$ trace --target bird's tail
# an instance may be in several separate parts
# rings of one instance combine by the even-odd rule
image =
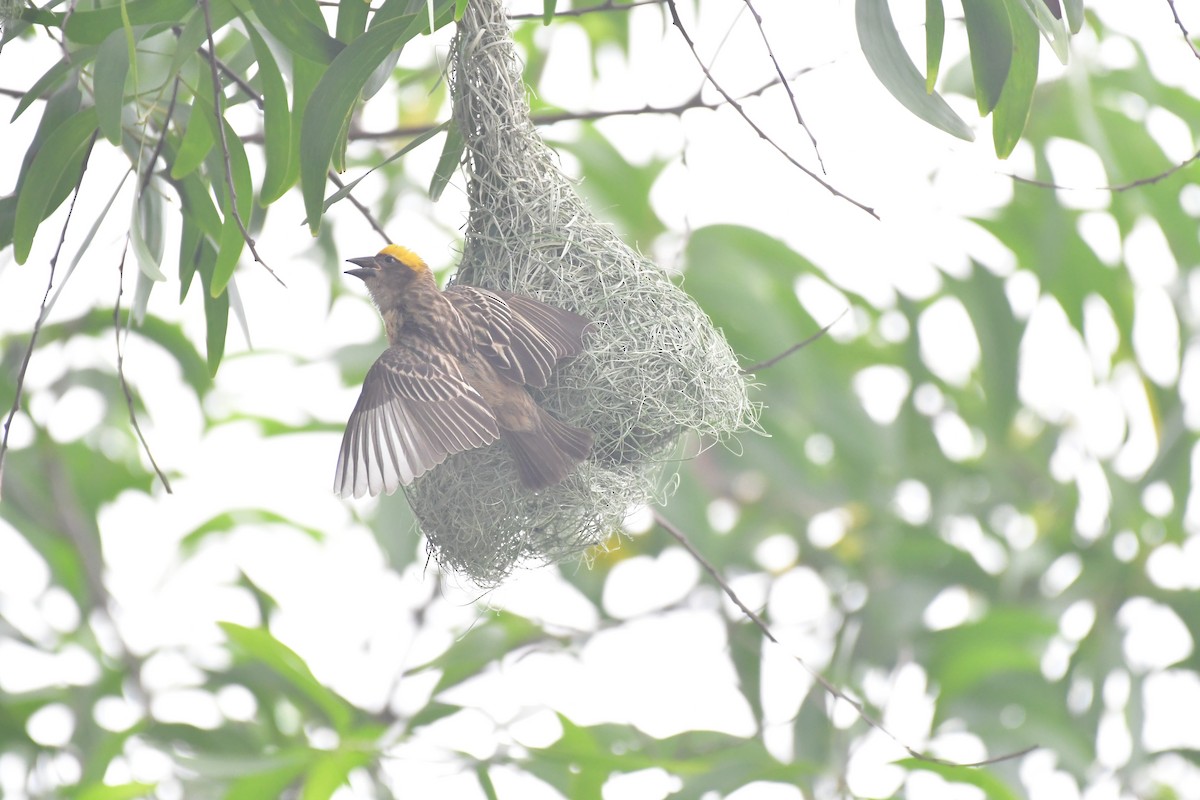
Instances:
[[[537,490],[549,487],[562,481],[590,452],[593,441],[592,433],[585,429],[564,423],[543,409],[538,408],[538,425],[531,431],[502,430],[503,437],[513,455],[521,480],[526,487]]]

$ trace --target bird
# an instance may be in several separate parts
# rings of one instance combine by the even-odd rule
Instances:
[[[585,317],[523,295],[456,283],[441,291],[429,266],[412,251],[392,243],[373,256],[347,259],[355,268],[344,272],[362,280],[381,316],[389,345],[369,369],[342,438],[333,490],[343,498],[394,492],[443,462],[451,454],[505,441],[522,484],[530,490],[541,490],[562,482],[591,451],[594,436],[589,430],[565,423],[537,404],[526,387],[545,388],[558,361],[581,353],[591,324]]]

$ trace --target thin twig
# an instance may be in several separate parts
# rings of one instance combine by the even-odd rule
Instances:
[[[1200,51],[1192,41],[1188,31],[1177,12],[1175,5],[1174,0],[1166,0],[1169,6],[1175,21],[1177,25],[1183,34],[1185,40],[1196,58],[1200,59]]]
[[[1159,182],[1169,177],[1200,160],[1200,149],[1189,158],[1155,175],[1137,179],[1123,184],[1094,187],[1081,187],[1061,185],[1053,182],[1039,180],[1011,174],[1002,173],[1014,181],[1041,188],[1068,191],[1105,191],[1117,193]]]
[[[556,10],[553,15],[554,18],[578,17],[593,13],[616,11],[624,11],[635,7],[649,5],[661,5],[664,0],[634,0],[624,3],[618,3],[613,0],[606,0],[606,2],[578,9],[570,9]],[[515,14],[507,16],[509,20],[539,20],[544,19],[544,14]]]
[[[739,102],[717,81],[700,56],[692,39],[683,24],[678,12],[675,0],[665,0],[671,16],[673,25],[680,31],[692,55],[710,83],[725,99],[754,131],[794,166],[807,175],[835,196],[843,199],[878,219],[878,215],[874,209],[842,192],[825,180],[819,175],[802,164],[769,136],[758,124],[754,122]]]
[[[764,28],[762,18],[749,0],[742,0],[754,19],[761,38],[781,84],[786,92],[798,123],[808,136],[823,174],[827,174],[815,136],[805,122],[799,109],[796,98],[790,86],[774,53]]]
[[[346,197],[364,217],[372,228],[375,231],[381,236],[386,244],[394,242],[383,229],[381,225],[367,208],[353,196],[352,192],[347,192]],[[333,169],[328,171],[328,176],[338,189],[343,189],[345,184]]]
[[[848,308],[842,311],[836,318],[818,331],[775,356],[764,361],[742,368],[741,373],[746,374],[756,372],[773,366],[780,361],[825,335],[829,329],[848,313]]]
[[[117,360],[117,370],[120,384],[127,404],[131,424],[154,471],[163,484],[167,493],[171,495],[172,489],[168,479],[155,460],[137,418],[133,396],[123,369],[123,350],[121,344],[121,332],[122,326],[120,321],[121,301],[123,294],[124,267],[130,243],[127,237],[118,268],[118,292],[113,313],[113,318]]]
[[[155,164],[163,149],[169,126],[177,100],[178,92],[181,81],[177,75],[173,83],[170,101],[163,120],[162,129],[146,168],[142,181],[137,193],[139,199],[148,188],[153,176]]]
[[[727,105],[727,101],[707,102],[698,93],[687,100],[671,106],[657,106],[648,104],[638,107],[610,110],[564,111],[535,114],[530,117],[535,126],[545,126],[568,121],[593,121],[618,117],[657,114],[680,116],[687,111],[697,109],[715,110]],[[351,130],[348,137],[350,141],[364,141],[412,138],[428,133],[439,125],[425,124],[416,126],[400,127],[384,131],[369,131]],[[759,96],[781,82],[778,78],[774,78],[739,96],[739,100]],[[247,143],[260,143],[264,140],[261,134],[249,134],[241,139]],[[824,65],[816,65],[799,70],[788,80],[793,80]]]
[[[210,58],[209,62],[214,93],[214,107],[215,123],[219,134],[224,160],[227,187],[229,194],[229,213],[233,215],[242,235],[256,262],[261,264],[282,286],[287,286],[262,258],[256,249],[256,245],[238,211],[236,193],[222,107],[223,93],[215,58]],[[209,52],[215,53],[209,0],[199,0],[204,15]]]
[[[978,767],[1018,758],[1040,747],[1033,745],[1019,751],[972,763],[959,763],[924,754],[907,745],[869,714],[862,703],[847,695],[799,656],[790,654],[828,694],[849,704],[867,724],[884,734],[914,758],[926,762],[955,767]],[[778,645],[782,645],[759,615],[749,608],[725,580],[713,564],[695,547],[681,530],[659,512],[654,511],[655,522],[684,547],[710,577],[718,584],[725,594],[768,640]]]
[[[3,436],[0,440],[0,497],[2,497],[3,476],[11,425],[20,406],[26,373],[42,327],[48,315],[48,303],[54,283],[56,268],[64,243],[92,150],[99,132],[95,131],[90,138],[82,163],[79,176],[74,187],[72,197],[54,254],[50,260],[47,285],[23,360],[18,372],[13,402],[5,422]]]
[[[211,66],[215,66],[258,106],[260,110],[264,108],[264,101],[260,94],[243,78],[221,60],[214,57],[213,53],[201,46],[197,50]]]

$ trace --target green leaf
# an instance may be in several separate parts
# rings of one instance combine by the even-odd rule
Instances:
[[[213,297],[209,292],[204,292],[204,299],[206,326],[206,351],[208,371],[210,376],[215,376],[224,353],[228,325],[229,297],[227,293],[223,293],[217,297]]]
[[[83,788],[74,795],[75,800],[137,800],[155,794],[156,784],[138,782],[115,785],[96,784]]]
[[[1020,0],[1024,5],[1026,16],[1030,17],[1050,45],[1062,65],[1067,65],[1069,58],[1069,35],[1066,24],[1063,20],[1055,18],[1043,0]],[[1014,26],[1016,20],[1014,15]]]
[[[994,109],[993,124],[993,135],[995,152],[999,158],[1008,158],[1020,139],[1028,121],[1037,80],[1040,45],[1037,26],[1019,5],[1022,0],[1005,0],[1012,23],[1013,45],[1011,68],[997,104]]]
[[[347,44],[351,42],[365,31],[370,4],[361,0],[339,0],[336,27],[336,38],[342,42]]]
[[[301,167],[299,146],[304,114],[313,91],[324,73],[325,67],[302,59],[293,59],[291,72],[292,80],[292,104],[290,134],[290,144],[291,152],[287,174],[284,183],[289,189],[299,181]]]
[[[945,14],[942,0],[926,0],[926,60],[927,64],[926,77],[926,93],[933,93],[940,68],[940,63],[943,50],[945,29]]]
[[[185,300],[196,271],[201,239],[203,234],[198,224],[185,212],[181,217],[181,227],[179,254],[179,273],[180,287],[179,300],[181,304]]]
[[[122,12],[127,15],[128,23],[133,26],[161,23],[176,23],[195,9],[194,0],[133,0],[133,2],[121,3],[99,9],[79,10],[71,13],[66,21],[65,32],[67,38],[76,43],[98,45],[123,26]],[[57,15],[61,27],[63,15]]]
[[[167,280],[160,268],[163,246],[161,196],[153,192],[145,192],[139,197],[130,226],[130,239],[140,272],[155,283]]]
[[[1013,31],[1005,0],[968,0],[963,6],[968,37],[976,97],[980,116],[986,116],[996,107],[1009,72],[1013,56]]]
[[[393,50],[379,65],[372,73],[364,85],[361,98],[365,101],[371,99],[391,78],[400,56],[400,50]]]
[[[180,540],[179,547],[185,553],[192,553],[212,534],[229,532],[242,525],[281,525],[306,534],[313,539],[319,541],[325,537],[319,529],[304,525],[293,519],[265,509],[245,508],[226,511],[212,517],[191,531]]]
[[[256,13],[261,24],[295,56],[325,64],[332,63],[346,45],[328,34],[318,7],[312,0],[250,0],[250,4]]]
[[[97,128],[95,107],[88,107],[77,113],[54,130],[40,147],[20,188],[15,211],[13,234],[14,257],[17,262],[23,264],[28,257],[35,234],[40,224],[70,192],[79,176],[88,141]]]
[[[373,71],[394,49],[413,37],[419,29],[414,19],[401,17],[376,26],[347,46],[334,60],[314,90],[304,113],[300,141],[300,178],[309,227],[314,237],[319,231],[327,170],[360,92]]]
[[[203,233],[215,241],[219,236],[222,225],[222,221],[207,187],[197,174],[190,174],[181,180],[172,182],[180,195],[185,218],[197,224]]]
[[[543,14],[542,19],[543,25],[548,26],[553,20],[556,7],[556,0],[543,0]]]
[[[465,147],[465,140],[459,128],[451,119],[447,128],[447,137],[440,157],[432,178],[429,193],[431,200],[437,202],[460,164]]]
[[[952,135],[967,141],[974,141],[974,134],[964,121],[955,113],[938,93],[926,93],[925,81],[911,61],[900,40],[885,0],[856,0],[856,26],[861,47],[871,68],[884,87],[902,104],[918,117]]]
[[[281,197],[291,185],[287,180],[293,151],[292,144],[291,115],[288,108],[286,86],[279,68],[269,47],[257,30],[248,20],[242,19],[250,38],[258,65],[258,78],[261,84],[263,103],[264,151],[266,164],[259,196],[259,204],[265,207]],[[352,5],[366,5],[357,0],[345,0]]]
[[[340,697],[317,681],[301,657],[262,628],[250,628],[227,622],[219,622],[220,626],[236,649],[253,659],[262,663],[278,676],[284,679],[312,703],[341,734],[347,732],[354,715],[353,709]]]
[[[206,352],[208,372],[210,376],[215,375],[223,356],[227,332],[229,308],[229,294],[224,292],[214,296],[210,290],[217,255],[214,246],[208,241],[202,238],[196,261],[196,271],[200,273],[204,290],[203,294],[206,325]]]
[[[312,751],[304,750],[291,754],[279,765],[237,778],[231,782],[223,800],[262,800],[262,798],[275,798],[285,796],[285,791],[294,784],[304,771],[309,761],[313,756]],[[271,759],[274,763],[281,759]]]
[[[212,279],[208,288],[208,293],[214,297],[223,294],[233,275],[235,269],[245,245],[245,241],[237,220],[233,214],[227,212],[218,241],[217,259],[214,266]]]
[[[1064,6],[1065,16],[1068,22],[1068,28],[1072,34],[1078,33],[1081,29],[1084,21],[1084,15],[1083,0],[1064,0]]]
[[[178,179],[190,175],[207,157],[216,142],[214,119],[212,84],[208,79],[202,77],[188,113],[187,127],[172,161],[171,178]]]
[[[525,618],[501,612],[484,624],[477,625],[457,640],[441,655],[426,664],[411,669],[405,674],[413,674],[433,669],[442,669],[442,675],[433,691],[434,695],[479,673],[483,667],[511,652],[516,648],[548,636],[541,628]]]
[[[346,783],[350,770],[370,764],[372,757],[369,752],[361,752],[348,749],[344,749],[321,754],[308,770],[304,786],[300,795],[301,800],[327,800]]]
[[[72,53],[71,61],[61,60],[57,62],[38,79],[22,96],[9,122],[15,121],[33,102],[42,98],[54,87],[63,82],[67,75],[73,72],[80,66],[90,62],[95,58],[99,48],[95,47],[86,47]]]
[[[475,772],[481,788],[487,800],[498,800],[499,796],[488,771],[488,766],[486,762],[478,762],[475,766]]]

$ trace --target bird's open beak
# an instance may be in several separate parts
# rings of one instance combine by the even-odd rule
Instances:
[[[365,280],[367,277],[376,275],[379,270],[374,256],[366,256],[347,259],[348,263],[356,264],[358,268],[345,271],[345,274],[351,275]]]

